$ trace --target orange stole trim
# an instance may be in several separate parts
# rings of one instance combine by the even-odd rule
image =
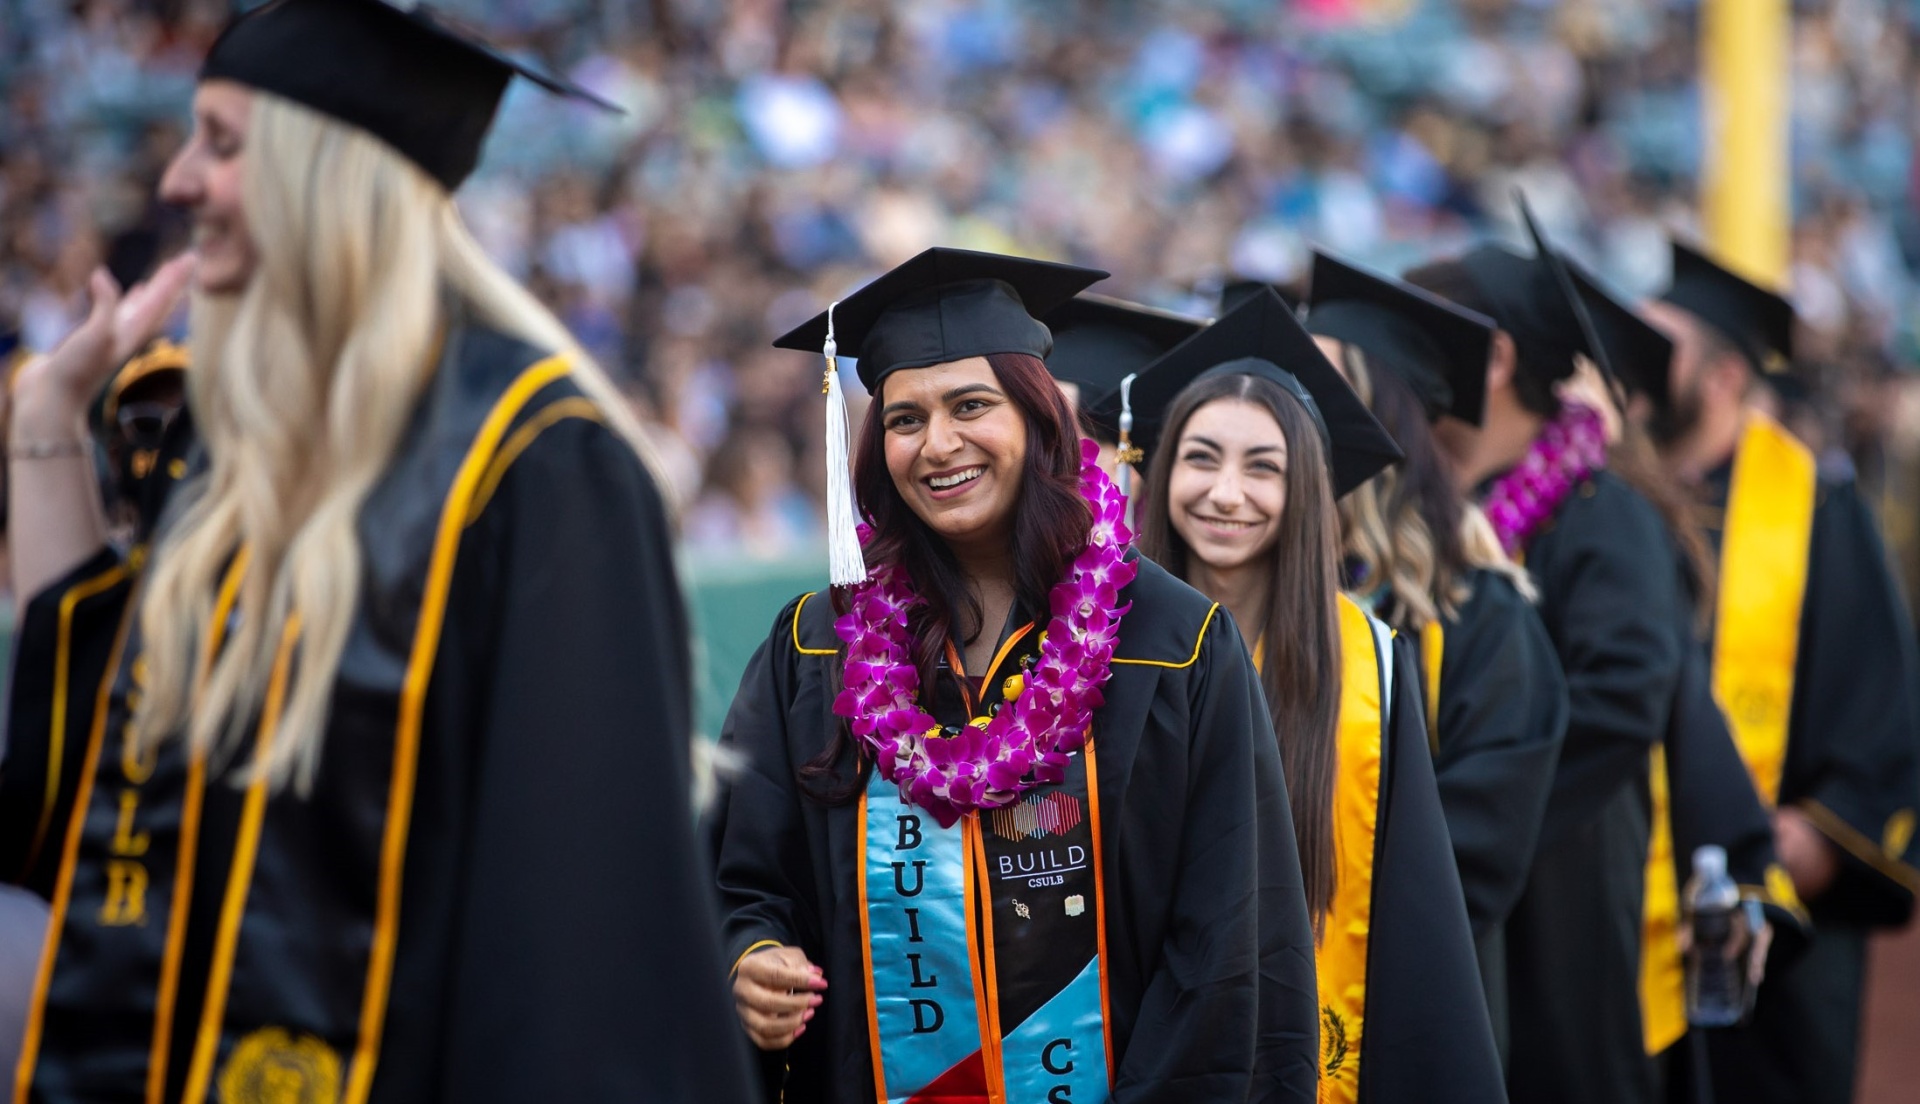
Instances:
[[[218,925],[207,984],[207,995],[181,1104],[202,1104],[206,1098],[219,1045],[231,980],[231,972],[258,850],[267,798],[265,776],[257,776],[247,787],[231,868]],[[269,684],[255,743],[254,768],[259,771],[270,752],[281,714],[294,651],[299,637],[300,618],[297,611],[288,614]]]
[[[1687,1032],[1684,967],[1679,947],[1680,891],[1671,822],[1671,791],[1664,746],[1651,749],[1649,782],[1652,807],[1652,832],[1646,865],[1639,989],[1644,1051],[1650,1056],[1663,1052]]]
[[[1113,1087],[1117,1059],[1113,1050],[1111,1008],[1107,962],[1107,915],[1104,894],[1103,846],[1098,792],[1099,786],[1093,741],[1090,733],[1082,751],[1086,759],[1096,901],[1099,920],[1097,931],[1098,974],[1100,987],[1103,1031],[1109,1090]]]
[[[569,374],[567,360],[556,355],[527,367],[496,403],[469,448],[442,509],[421,606],[419,621],[401,694],[385,834],[382,843],[380,886],[361,1019],[361,1030],[341,1104],[366,1104],[377,1063],[398,934],[401,883],[426,695],[437,649],[459,542],[475,488],[512,421],[539,390]]]
[[[985,1080],[991,1104],[1006,1104],[1006,1095],[997,985],[997,968],[992,926],[990,894],[983,887],[990,884],[978,811],[967,813],[962,821],[968,859],[967,894],[968,933],[975,978],[975,993],[980,1027]]]
[[[38,860],[47,835],[58,796],[60,779],[63,765],[68,705],[68,684],[71,678],[71,648],[72,624],[79,602],[110,589],[128,576],[128,564],[122,563],[71,588],[61,597],[58,610],[53,696],[49,737],[45,794],[38,821],[21,873],[24,878]],[[110,668],[106,674],[109,684],[117,672]]]
[[[106,674],[98,690],[94,718],[77,785],[50,914],[19,1059],[15,1071],[15,1104],[27,1104],[44,1030],[46,1002],[70,899],[78,848],[103,745],[112,685],[118,670],[136,607],[132,603],[123,617],[110,652]]]
[[[1388,657],[1382,656],[1370,616],[1343,594],[1339,606],[1343,663],[1334,802],[1335,891],[1315,954],[1322,1023],[1320,1099],[1324,1104],[1353,1104],[1358,1098],[1361,1044],[1364,1023],[1376,835],[1380,796],[1384,710],[1382,669]]]
[[[874,984],[874,970],[868,884],[868,807],[867,788],[862,786],[858,804],[858,838],[860,849],[860,860],[856,865],[860,931],[862,940],[863,980],[866,995],[870,1053],[874,1079],[876,1104],[889,1104],[885,1083],[885,1077],[877,1015],[877,997]]]
[[[157,998],[153,1041],[150,1052],[147,1091],[147,1104],[162,1104],[172,1041],[173,1023],[197,854],[197,838],[205,781],[204,759],[189,752],[189,774],[182,819],[180,847]],[[250,556],[250,548],[243,546],[224,576],[216,598],[206,644],[204,669],[209,671],[222,642]]]
[[[1743,428],[1733,467],[1722,546],[1712,668],[1713,691],[1727,718],[1737,746],[1762,799],[1769,808],[1776,806],[1787,753],[1801,613],[1806,590],[1817,489],[1817,469],[1811,453],[1770,418],[1752,411]]]

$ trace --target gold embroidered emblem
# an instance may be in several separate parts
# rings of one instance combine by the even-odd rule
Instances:
[[[1901,860],[1914,836],[1916,825],[1916,813],[1913,808],[1899,810],[1886,822],[1883,833],[1882,848],[1887,858],[1896,862]]]
[[[1322,1008],[1322,1036],[1323,1070],[1325,1076],[1332,1078],[1340,1075],[1349,1054],[1349,1046],[1344,1019],[1329,1004]]]
[[[339,1100],[341,1065],[339,1057],[326,1043],[313,1035],[303,1034],[296,1038],[283,1028],[265,1026],[240,1039],[219,1075],[220,1097],[227,1104],[335,1104]]]

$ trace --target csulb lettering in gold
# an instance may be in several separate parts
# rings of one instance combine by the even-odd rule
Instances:
[[[130,788],[122,788],[119,793],[119,806],[115,832],[109,848],[112,855],[126,857],[139,857],[146,853],[150,844],[150,832],[143,831],[134,832],[133,825],[139,802],[137,792]]]
[[[146,897],[149,873],[141,863],[125,859],[113,859],[108,862],[108,887],[106,899],[97,919],[104,926],[141,926],[147,922]]]

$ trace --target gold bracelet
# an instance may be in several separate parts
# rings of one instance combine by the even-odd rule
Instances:
[[[8,450],[8,458],[18,460],[36,460],[85,456],[91,452],[91,443],[83,440],[65,440],[61,441],[31,441],[11,445]]]

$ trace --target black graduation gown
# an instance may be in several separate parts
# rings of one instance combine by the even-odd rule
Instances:
[[[1842,863],[1838,879],[1824,894],[1805,902],[1816,932],[1811,945],[1800,959],[1771,972],[1761,991],[1750,1027],[1710,1034],[1715,1086],[1721,1100],[1763,1103],[1850,1101],[1855,1070],[1868,933],[1872,927],[1901,925],[1911,915],[1920,880],[1920,857],[1910,832],[1913,810],[1920,806],[1920,709],[1916,709],[1913,629],[1889,570],[1872,516],[1853,483],[1824,481],[1818,486],[1779,802],[1799,807],[1833,843]],[[1730,463],[1712,474],[1705,487],[1710,533],[1718,550],[1732,471]],[[1902,819],[1910,826],[1907,840],[1899,838]]]
[[[1478,568],[1467,577],[1471,594],[1455,616],[1443,619],[1437,724],[1434,769],[1497,1041],[1504,1056],[1508,1044],[1505,921],[1525,887],[1546,810],[1567,721],[1567,689],[1553,645],[1532,606],[1505,577]]]
[[[1644,1051],[1638,991],[1645,865],[1651,836],[1648,773],[1651,751],[1665,735],[1684,645],[1673,615],[1681,600],[1666,529],[1655,508],[1617,477],[1602,470],[1571,493],[1547,528],[1525,550],[1526,565],[1540,589],[1539,614],[1562,664],[1571,711],[1540,843],[1525,891],[1507,922],[1508,980],[1512,1028],[1509,1088],[1515,1102],[1631,1104],[1656,1098],[1655,1073]]]
[[[164,1098],[255,1099],[270,1086],[308,1100],[746,1100],[746,1056],[729,1002],[688,795],[690,698],[685,629],[661,499],[644,470],[555,363],[501,335],[456,327],[403,448],[362,509],[363,597],[333,696],[319,773],[310,796],[237,789],[231,768],[191,769],[177,740],[144,762],[121,739],[139,644],[127,579],[76,600],[94,582],[132,565],[105,550],[32,600],[22,620],[23,660],[14,676],[2,807],[20,815],[0,835],[40,885],[49,863],[59,944],[30,1031],[32,1101],[146,1101],[150,1072]],[[54,827],[29,855],[50,792]],[[69,723],[52,724],[56,697]]]
[[[1358,1100],[1366,1104],[1420,1100],[1442,1104],[1493,1104],[1506,1099],[1503,1076],[1473,949],[1473,942],[1427,740],[1417,665],[1406,638],[1396,638],[1393,649],[1393,696],[1383,734],[1382,774],[1376,837]]]
[[[1312,937],[1276,742],[1240,633],[1226,613],[1142,557],[1115,655],[1148,663],[1116,663],[1093,722],[1102,825],[1115,1101],[1312,1100],[1316,1093],[1317,1015]],[[840,687],[832,602],[820,593],[786,606],[747,669],[721,738],[745,763],[720,797],[712,824],[728,960],[765,941],[799,946],[830,983],[820,1010],[793,1048],[765,1060],[768,1100],[865,1102],[874,1096],[856,873],[862,854],[855,803],[826,804],[801,792],[797,771],[825,750],[839,722],[829,712]],[[965,721],[949,714],[955,695],[936,692],[934,712],[945,724]],[[850,746],[837,763],[842,782],[856,771]]]

